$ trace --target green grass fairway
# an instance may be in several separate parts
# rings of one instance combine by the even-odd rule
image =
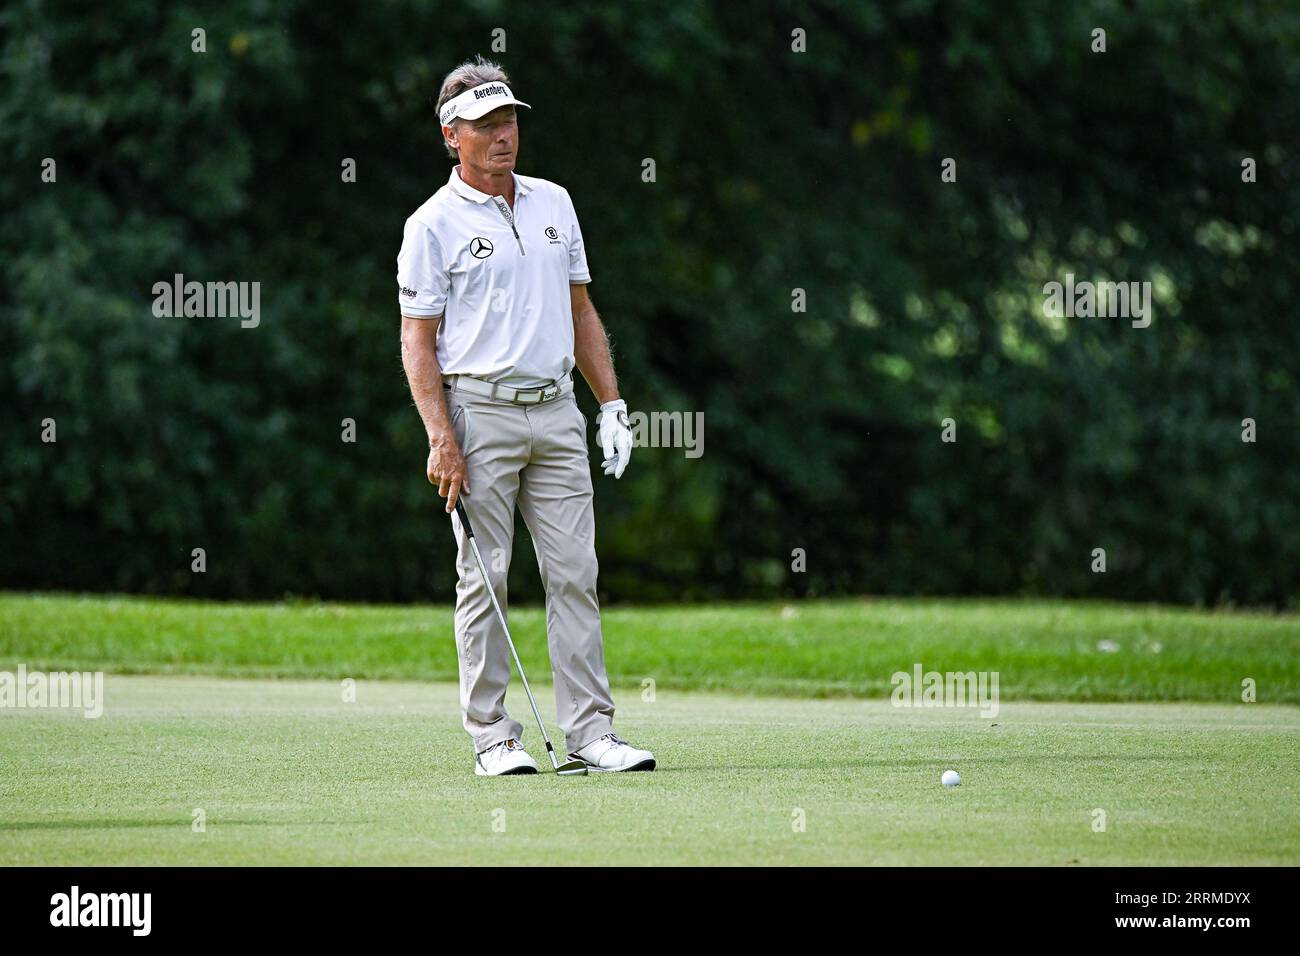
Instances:
[[[1060,601],[850,600],[606,610],[606,655],[624,736],[657,752],[662,769],[652,774],[484,779],[473,776],[469,741],[460,726],[450,608],[298,603],[247,605],[145,599],[0,594],[0,670],[106,670],[105,716],[91,721],[69,711],[0,708],[0,864],[772,864],[1300,864],[1300,628],[1296,617]],[[910,710],[890,706],[891,675],[920,663],[926,671],[999,671],[1002,712],[989,720],[973,709]],[[538,682],[547,676],[543,611],[517,607],[510,616],[526,664]],[[516,678],[510,705],[536,758],[545,758]],[[937,780],[947,767],[961,771],[963,786],[946,791]],[[341,678],[357,680],[358,702],[342,701]],[[1253,679],[1259,703],[1242,703],[1242,682]],[[207,832],[190,832],[195,808],[207,813]],[[549,687],[537,687],[544,714],[554,713]],[[1106,832],[1093,832],[1096,809],[1106,812]],[[640,696],[646,680],[654,681],[655,700]]]
[[[1006,703],[993,721],[968,710],[904,710],[880,700],[812,700],[664,691],[651,703],[628,691],[619,695],[618,730],[657,752],[662,769],[652,774],[475,778],[453,684],[359,681],[356,703],[343,703],[339,682],[108,675],[104,716],[90,721],[71,711],[0,709],[0,864],[1057,864],[1295,864],[1300,862],[1300,709],[1262,704]],[[963,786],[946,791],[937,780],[949,766],[962,772]],[[526,721],[527,703],[516,688],[510,711]],[[206,811],[206,833],[191,832],[193,809]],[[1107,832],[1093,832],[1094,809],[1107,813]],[[534,728],[524,736],[536,758],[544,757]],[[552,709],[549,687],[538,688],[546,711]],[[791,826],[802,810],[806,832]]]

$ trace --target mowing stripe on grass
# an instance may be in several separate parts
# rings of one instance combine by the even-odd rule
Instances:
[[[1300,623],[1294,616],[1219,612],[1089,602],[890,599],[606,609],[603,613],[607,665],[614,685],[627,688],[650,678],[660,688],[721,690],[786,696],[887,698],[892,674],[919,665],[938,671],[998,671],[1003,700],[1177,700],[1233,703],[1241,699],[1243,679],[1254,680],[1258,702],[1300,703]],[[182,673],[248,677],[307,677],[457,680],[451,606],[380,606],[303,603],[237,604],[118,597],[4,594],[0,596],[0,668],[104,670],[119,673]],[[514,607],[510,612],[511,627],[525,665],[546,660],[544,610]]]

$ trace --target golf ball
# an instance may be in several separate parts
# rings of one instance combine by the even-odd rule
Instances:
[[[960,775],[954,770],[946,770],[941,776],[941,782],[944,787],[957,787],[960,783]]]

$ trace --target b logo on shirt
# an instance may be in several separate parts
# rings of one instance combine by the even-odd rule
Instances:
[[[545,231],[545,235],[551,240],[558,240],[558,234],[556,229],[552,226],[548,226]]]
[[[479,237],[475,237],[471,242],[469,246],[469,251],[475,258],[482,259],[491,255],[494,250],[493,244],[485,238]]]

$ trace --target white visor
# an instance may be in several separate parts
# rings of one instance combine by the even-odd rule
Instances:
[[[445,103],[440,112],[440,125],[449,125],[454,118],[477,119],[502,106],[515,105],[530,108],[528,104],[516,99],[507,85],[500,82],[490,82],[467,90]]]

